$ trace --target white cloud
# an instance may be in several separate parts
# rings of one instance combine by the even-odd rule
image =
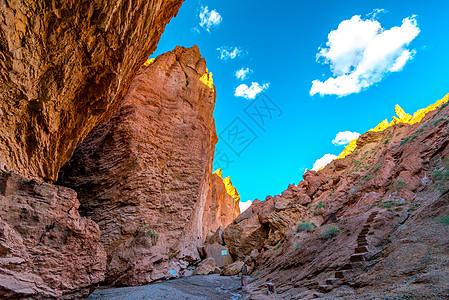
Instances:
[[[235,90],[235,94],[234,95],[238,97],[242,97],[248,99],[255,99],[256,96],[261,92],[269,88],[269,83],[266,83],[262,85],[256,82],[252,82],[251,86],[249,88],[246,84],[242,84],[238,86]]]
[[[337,157],[336,155],[330,154],[325,154],[323,157],[317,160],[316,161],[313,165],[312,170],[317,171],[322,168],[324,167]]]
[[[326,47],[320,49],[317,55],[317,61],[330,65],[333,76],[323,82],[319,80],[313,80],[310,95],[320,94],[321,96],[333,94],[341,97],[358,92],[380,81],[391,72],[401,71],[405,64],[416,54],[415,50],[405,49],[409,44],[420,32],[415,15],[402,19],[402,25],[386,29],[382,28],[381,24],[373,17],[381,11],[374,12],[372,19],[363,20],[359,15],[355,15],[351,19],[342,21],[337,28],[329,33]]]
[[[382,14],[383,13],[387,13],[387,10],[383,9],[373,9],[373,11],[366,15],[372,19],[376,19],[378,15]]]
[[[221,47],[216,49],[220,52],[219,58],[222,60],[234,59],[235,58],[239,56],[244,54],[244,52],[237,47],[231,48],[233,47]]]
[[[239,203],[240,213],[242,213],[251,206],[252,202],[253,201],[249,200],[245,202],[241,202],[241,200]]]
[[[337,134],[335,138],[332,142],[334,145],[345,145],[349,144],[352,140],[357,139],[360,135],[360,134],[356,132],[344,131],[337,133]]]
[[[215,9],[210,11],[209,10],[207,6],[201,6],[201,11],[199,15],[200,19],[200,21],[199,25],[203,28],[207,30],[209,32],[212,27],[216,27],[217,26],[222,22],[222,18],[221,16]]]
[[[252,74],[253,72],[254,71],[248,68],[243,68],[242,66],[242,68],[236,71],[235,74],[236,78],[242,80],[244,80],[248,78],[248,75]]]
[[[402,53],[396,60],[394,64],[389,70],[391,72],[396,72],[401,71],[407,62],[409,60],[416,54],[416,50],[408,51],[410,50],[406,50],[402,52]]]

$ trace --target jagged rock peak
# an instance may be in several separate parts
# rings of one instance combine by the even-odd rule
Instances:
[[[225,186],[227,192],[235,201],[239,202],[240,200],[240,196],[237,190],[233,185],[231,181],[230,176],[226,177],[223,180],[223,176],[221,168],[218,168],[214,173],[222,179]]]
[[[431,112],[440,107],[446,104],[449,100],[449,93],[446,96],[434,103],[425,108],[417,110],[413,115],[407,113],[397,104],[395,107],[395,112],[397,117],[393,116],[393,121],[388,122],[387,118],[373,128],[368,131],[377,132],[383,131],[392,126],[398,124],[408,124],[412,125],[420,122],[424,118],[427,113]],[[338,156],[338,159],[344,158],[353,152],[357,146],[357,139],[352,140]]]

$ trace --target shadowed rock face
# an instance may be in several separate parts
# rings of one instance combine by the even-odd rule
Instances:
[[[211,75],[207,73],[205,59],[200,57],[199,49],[195,46],[188,49],[181,47],[160,56],[139,72],[124,100],[110,120],[94,129],[76,150],[70,162],[61,169],[60,183],[76,190],[80,199],[82,213],[98,223],[102,232],[101,240],[108,254],[107,279],[109,283],[131,285],[142,284],[169,276],[171,270],[175,270],[178,274],[190,264],[199,260],[198,248],[203,242],[203,218],[208,200],[212,195],[211,184],[213,153],[217,140],[213,115],[215,100],[215,90],[211,82]]]
[[[282,194],[271,197],[262,202],[257,201],[226,228],[223,235],[226,245],[234,256],[243,260],[255,249],[261,252],[255,259],[258,271],[255,282],[249,286],[254,299],[264,299],[266,293],[265,282],[275,282],[279,299],[295,297],[306,299],[321,297],[326,299],[345,298],[351,299],[368,298],[393,298],[406,295],[412,298],[446,298],[449,293],[449,275],[447,247],[449,243],[449,205],[449,108],[448,95],[439,102],[440,107],[427,113],[419,123],[409,124],[397,123],[378,131],[369,131],[358,138],[356,147],[344,158],[335,160],[318,172],[308,171],[299,185],[291,185]],[[264,227],[267,235],[259,234]]]
[[[179,9],[184,0],[118,0],[114,1],[100,0],[70,0],[52,1],[24,0],[10,1],[0,0],[0,133],[0,164],[21,174],[50,182],[55,181],[60,167],[68,161],[78,143],[97,125],[108,118],[122,99],[138,69],[155,49],[158,41],[166,25]]]
[[[91,220],[79,217],[78,210],[79,203],[73,190],[63,187],[44,183],[37,180],[29,180],[17,174],[0,172],[0,298],[19,298],[23,297],[44,298],[56,298],[68,293],[79,292],[78,297],[89,292],[89,286],[103,281],[106,267],[106,254],[99,242],[100,236],[100,231],[97,224]]]

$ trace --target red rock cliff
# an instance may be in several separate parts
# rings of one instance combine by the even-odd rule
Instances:
[[[147,58],[154,51],[166,24],[177,12],[184,0],[134,0],[130,1],[82,0],[39,1],[35,0],[16,0],[0,2],[0,165],[24,175],[51,182],[55,181],[60,167],[68,161],[78,143],[97,125],[108,118],[123,97],[137,71]]]
[[[239,203],[240,199],[239,195],[235,188],[233,187],[229,177],[224,179],[220,168],[212,174],[211,187],[211,194],[207,199],[203,216],[203,236],[206,237],[210,232],[214,233],[216,229],[220,227],[224,228],[230,224],[234,219],[240,215]]]
[[[62,168],[60,182],[76,190],[79,196],[83,213],[98,223],[102,232],[101,240],[108,254],[107,278],[110,283],[123,284],[142,284],[169,276],[169,271],[174,270],[178,273],[192,263],[199,260],[197,248],[203,241],[203,216],[208,198],[213,193],[210,189],[214,148],[217,141],[213,116],[215,100],[215,89],[212,84],[211,75],[207,73],[205,60],[201,58],[198,47],[187,48],[180,47],[160,56],[141,70],[134,80],[126,97],[110,120],[94,129],[76,150],[70,162]]]
[[[100,231],[97,224],[91,220],[79,217],[78,210],[79,203],[73,190],[63,187],[44,183],[37,180],[30,181],[15,173],[0,172],[0,299],[34,298],[39,299],[59,298],[64,294],[78,293],[75,298],[88,294],[90,286],[103,281],[106,267],[106,254],[99,242],[100,236]]]

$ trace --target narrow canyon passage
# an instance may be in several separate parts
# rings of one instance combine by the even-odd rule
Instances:
[[[449,11],[449,1],[289,1],[280,4],[266,1],[103,0],[0,0],[0,299],[186,300],[341,299],[449,299],[449,96],[447,88],[449,25],[445,12]]]

